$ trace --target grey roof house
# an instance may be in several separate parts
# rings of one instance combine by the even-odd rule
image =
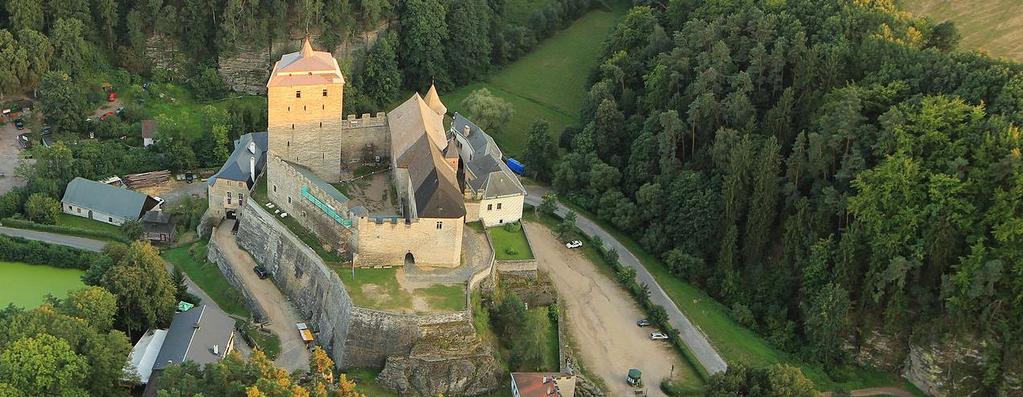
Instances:
[[[148,211],[141,219],[143,229],[143,237],[147,240],[155,242],[165,242],[174,240],[176,233],[176,226],[170,214],[158,209]]]
[[[213,186],[218,179],[224,179],[242,182],[247,182],[250,188],[265,166],[268,141],[268,132],[254,132],[240,136],[235,142],[235,149],[220,170],[206,181],[209,186]]]
[[[201,305],[184,312],[176,313],[160,347],[152,368],[152,374],[143,395],[151,395],[155,396],[159,386],[158,381],[161,371],[171,365],[189,361],[201,366],[219,361],[233,350],[234,336],[234,320],[219,311],[211,310],[205,305]]]
[[[63,213],[91,219],[114,225],[120,225],[126,221],[137,220],[145,213],[158,205],[158,201],[145,194],[78,177],[69,183],[61,201]]]
[[[461,151],[462,161],[464,165],[466,186],[476,199],[486,199],[518,195],[525,195],[526,191],[519,180],[502,160],[503,154],[493,139],[479,127],[458,113],[455,113],[451,128],[451,132],[462,146]]]

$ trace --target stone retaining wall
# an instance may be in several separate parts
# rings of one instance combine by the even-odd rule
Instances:
[[[271,215],[253,201],[249,201],[238,216],[239,225],[236,237],[239,246],[250,254],[256,262],[268,268],[277,287],[293,302],[303,318],[318,331],[317,342],[325,348],[339,369],[360,368],[383,368],[380,383],[405,395],[432,396],[442,393],[454,395],[478,394],[501,387],[501,370],[489,346],[483,343],[473,329],[471,302],[467,298],[465,310],[449,313],[411,314],[394,313],[359,307],[353,304],[338,275],[323,262],[321,258]],[[240,290],[254,313],[265,313],[238,281],[215,241],[210,240],[208,258],[215,262],[230,282]],[[473,274],[466,284],[467,292],[489,280],[495,271],[491,257],[491,264]]]

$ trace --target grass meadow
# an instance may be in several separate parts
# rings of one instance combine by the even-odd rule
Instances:
[[[918,16],[925,16],[937,22],[951,20],[963,36],[958,48],[966,50],[980,50],[996,57],[1000,57],[1019,62],[1023,61],[1023,2],[1016,0],[961,1],[946,0],[900,0],[898,5]]]

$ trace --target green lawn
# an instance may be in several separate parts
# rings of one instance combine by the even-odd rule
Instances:
[[[566,126],[578,123],[578,113],[587,91],[586,80],[591,70],[596,67],[604,37],[627,8],[620,2],[613,2],[617,5],[611,10],[597,10],[589,12],[571,25],[538,45],[532,52],[493,74],[487,81],[468,85],[451,92],[443,93],[442,97],[451,112],[462,112],[461,101],[472,92],[480,88],[488,88],[493,94],[506,100],[514,106],[515,113],[510,123],[499,131],[489,131],[507,156],[519,156],[525,145],[529,124],[538,119],[544,119],[551,123],[551,133],[557,138]],[[515,0],[516,7],[540,4],[539,0]],[[523,13],[526,19],[531,12]]]
[[[465,286],[460,284],[450,285],[438,284],[426,288],[415,290],[417,294],[424,296],[427,301],[434,310],[441,311],[459,311],[465,309]]]
[[[40,305],[48,294],[63,299],[69,291],[81,288],[85,286],[81,279],[83,271],[76,269],[66,269],[42,265],[36,265],[17,262],[0,261],[0,279],[2,283],[0,290],[0,307],[5,307],[10,304],[27,309]]]
[[[126,104],[139,104],[142,109],[142,117],[154,119],[161,114],[167,116],[176,123],[187,138],[195,140],[207,133],[204,127],[201,109],[208,104],[221,109],[225,109],[232,105],[251,107],[266,108],[266,97],[235,93],[230,93],[228,98],[206,102],[196,100],[187,88],[173,83],[152,83],[148,93],[142,90],[140,85],[135,85],[128,87],[118,87],[120,99]]]
[[[1004,57],[1017,62],[1023,61],[1023,9],[1023,2],[1016,0],[956,1],[943,0],[901,0],[897,4],[916,15],[929,17],[936,22],[951,20],[963,36],[958,48],[969,50],[981,50],[997,57]]]
[[[265,353],[271,360],[275,359],[280,355],[281,349],[281,342],[279,336],[267,330],[262,330],[258,329],[250,323],[243,320],[236,320],[236,327],[240,328],[242,332],[254,341],[257,347]]]
[[[707,295],[701,290],[671,275],[666,266],[655,257],[644,250],[637,242],[587,211],[566,201],[561,202],[568,207],[594,221],[611,234],[639,259],[646,269],[650,272],[676,305],[685,313],[688,318],[704,332],[721,355],[729,363],[742,362],[758,367],[781,363],[797,366],[814,382],[819,390],[832,390],[838,387],[850,389],[885,386],[901,386],[911,390],[915,390],[899,377],[871,368],[851,368],[848,375],[850,379],[840,383],[834,381],[818,366],[807,363],[776,349],[752,331],[735,322],[731,317],[728,308]]]
[[[513,224],[515,231],[508,231],[505,226],[488,228],[487,231],[490,235],[494,245],[495,257],[498,260],[524,260],[533,259],[533,255],[527,239],[519,224]]]
[[[204,259],[208,242],[202,241],[189,246],[184,246],[164,251],[161,256],[166,260],[182,271],[205,292],[212,298],[221,309],[230,314],[247,319],[251,317],[251,313],[245,306],[243,297],[226,279],[215,265],[204,260],[198,262],[188,250],[194,246],[195,255]]]
[[[77,216],[64,213],[58,215],[56,225],[61,226],[112,234],[117,235],[122,235],[120,228],[117,226],[95,220]]]

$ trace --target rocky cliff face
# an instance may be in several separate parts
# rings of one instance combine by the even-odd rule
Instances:
[[[422,334],[407,356],[389,356],[383,369],[378,378],[380,383],[399,392],[402,396],[434,396],[439,394],[452,395],[474,395],[493,390],[503,385],[501,378],[502,371],[489,346],[481,342],[469,320],[463,320],[454,322],[428,325],[421,328]]]
[[[236,91],[259,95],[264,95],[266,91],[266,84],[274,64],[282,54],[298,51],[302,34],[292,34],[290,39],[274,40],[269,46],[265,43],[249,43],[219,56],[218,67],[221,76],[228,85]],[[386,23],[375,29],[352,37],[342,43],[331,51],[345,70],[351,70],[344,65],[350,65],[353,59],[359,57],[364,50],[372,46],[383,32],[389,27]],[[318,37],[313,36],[314,48]]]

